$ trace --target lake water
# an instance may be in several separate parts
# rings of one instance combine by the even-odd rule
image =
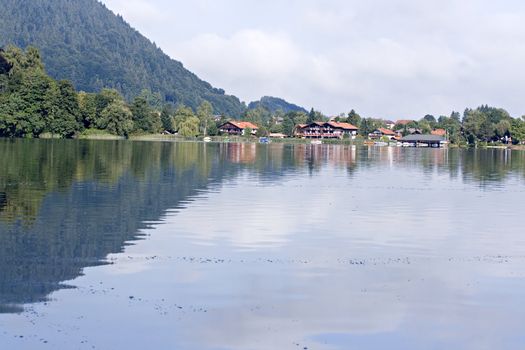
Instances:
[[[525,349],[523,322],[525,318],[525,153],[502,150],[464,150],[373,148],[342,146],[223,144],[82,141],[0,140],[0,349],[202,349],[207,350],[340,349]]]

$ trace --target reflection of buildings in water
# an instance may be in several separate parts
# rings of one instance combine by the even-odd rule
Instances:
[[[294,157],[302,166],[306,162],[318,167],[322,165],[329,164],[334,166],[347,167],[356,163],[356,146],[328,145],[299,145],[294,148]]]
[[[251,164],[255,163],[257,152],[257,145],[252,143],[231,143],[227,145],[227,158],[230,162],[234,163],[247,164]]]
[[[0,192],[0,211],[3,211],[7,204],[7,197],[5,192]]]
[[[410,148],[410,149],[399,147],[368,147],[367,154],[368,159],[384,164],[387,164],[391,167],[413,166],[416,161],[423,166],[430,165],[434,167],[440,167],[446,165],[448,161],[448,153],[447,149],[439,148],[418,149]]]

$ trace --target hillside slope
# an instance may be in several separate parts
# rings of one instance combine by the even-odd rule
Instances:
[[[97,91],[104,87],[117,88],[126,98],[131,98],[145,89],[160,93],[168,102],[182,103],[195,108],[204,100],[211,102],[216,113],[221,113],[236,116],[240,115],[246,107],[237,97],[226,95],[223,90],[214,88],[183,67],[181,63],[172,59],[162,52],[159,48],[124,21],[122,17],[116,15],[96,0],[0,0],[0,48],[11,43],[24,48],[31,44],[41,50],[47,70],[51,76],[57,79],[70,79],[78,89],[88,92]]]
[[[271,112],[274,113],[279,110],[283,111],[284,113],[293,112],[302,112],[307,113],[307,110],[302,107],[290,103],[280,98],[265,96],[259,101],[255,101],[250,103],[248,107],[250,109],[255,109],[258,107],[262,107]]]

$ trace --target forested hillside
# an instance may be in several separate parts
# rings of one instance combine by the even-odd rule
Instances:
[[[237,117],[246,109],[237,97],[225,95],[223,90],[214,88],[183,67],[181,63],[170,58],[155,45],[124,21],[122,17],[116,15],[96,0],[0,0],[0,47],[12,44],[24,48],[31,45],[41,50],[47,72],[54,78],[71,80],[77,89],[88,92],[99,91],[103,88],[115,88],[129,100],[145,89],[161,94],[166,101],[176,104],[184,104],[195,109],[205,100],[212,104],[216,113]]]
[[[285,113],[294,112],[302,112],[307,113],[307,110],[302,107],[290,103],[280,98],[266,96],[262,97],[260,101],[255,101],[250,103],[248,107],[250,109],[255,109],[261,107],[267,110],[271,113],[274,113],[280,110]]]

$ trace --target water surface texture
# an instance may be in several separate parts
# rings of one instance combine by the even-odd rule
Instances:
[[[233,350],[302,349],[525,349],[525,231],[524,227],[525,153],[502,150],[468,150],[369,148],[342,146],[166,143],[17,140],[0,140],[0,349],[174,349]]]

